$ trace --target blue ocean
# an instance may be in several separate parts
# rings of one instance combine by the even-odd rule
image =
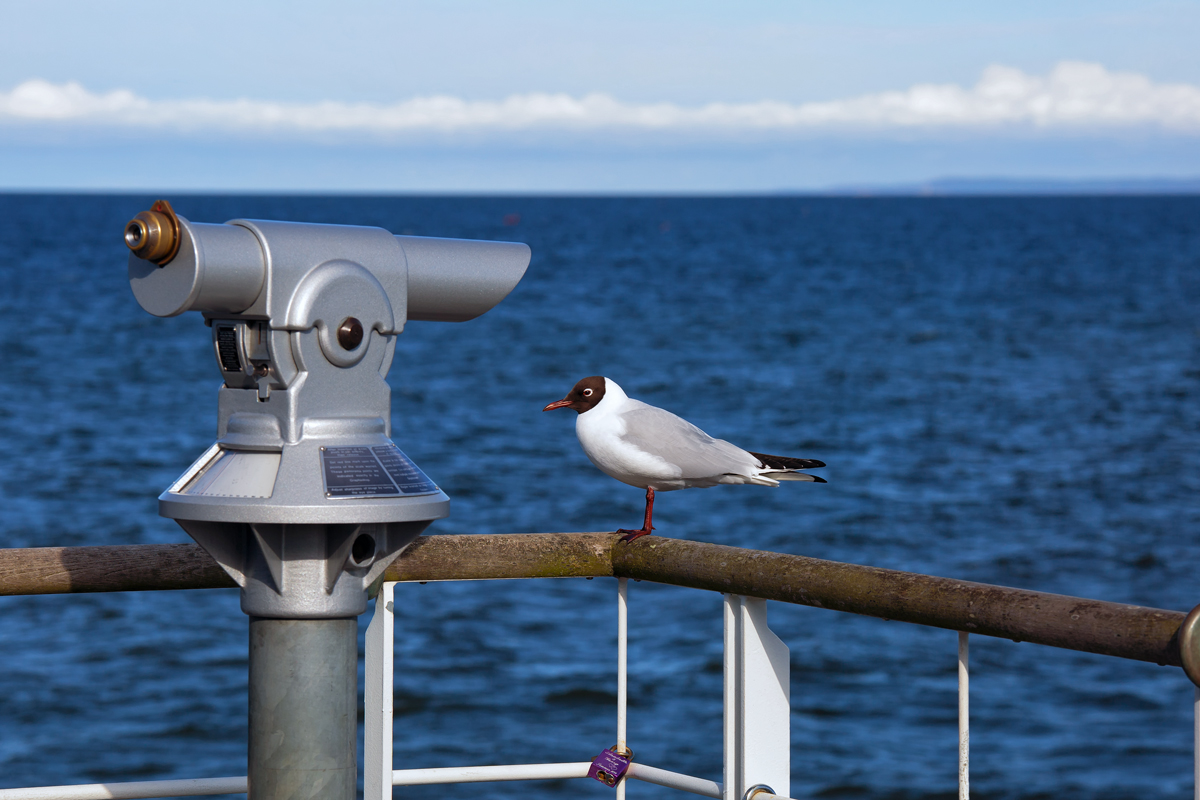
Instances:
[[[452,499],[451,515],[428,534],[602,531],[641,525],[643,493],[597,472],[577,446],[570,412],[541,413],[585,375],[608,375],[633,396],[683,415],[711,434],[757,451],[823,460],[827,482],[661,493],[655,508],[656,534],[1182,611],[1200,597],[1200,197],[694,198],[167,196],[189,220],[215,223],[236,217],[382,226],[397,234],[526,241],[534,254],[527,276],[500,306],[471,323],[412,322],[399,340],[391,374],[393,439]],[[127,284],[122,228],[153,196],[0,195],[0,324],[4,344],[0,399],[0,547],[189,542],[175,523],[157,516],[157,497],[215,438],[218,373],[209,332],[197,314],[159,320],[140,310]],[[0,787],[245,775],[248,624],[235,589],[0,598]],[[615,740],[616,582],[610,579],[403,584],[397,588],[395,768],[587,760]],[[976,798],[1184,798],[1192,796],[1192,686],[1179,669],[972,636],[971,785]],[[772,602],[770,624],[792,650],[792,796],[892,800],[957,796],[956,633]],[[642,582],[630,584],[630,742],[642,763],[721,780],[721,596]],[[578,781],[396,789],[396,797],[611,797],[601,783]],[[683,796],[648,784],[633,784],[631,798]]]

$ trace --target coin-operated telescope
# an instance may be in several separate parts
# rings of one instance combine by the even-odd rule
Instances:
[[[129,279],[136,299],[148,313],[165,317],[198,310],[211,328],[214,352],[224,383],[218,393],[217,441],[159,498],[161,515],[175,519],[242,587],[242,610],[253,616],[311,618],[351,616],[365,610],[367,586],[431,521],[448,515],[448,497],[390,440],[390,390],[386,380],[398,337],[408,320],[465,321],[481,315],[503,299],[523,276],[531,255],[525,244],[396,236],[380,228],[242,220],[217,225],[189,222],[161,201],[128,223]]]
[[[127,224],[124,240],[132,252],[127,270],[134,295],[146,312],[165,317],[198,310],[211,328],[214,354],[224,382],[218,393],[217,441],[159,497],[159,514],[176,520],[240,585],[242,610],[251,616],[251,794],[258,798],[270,796],[279,769],[292,776],[277,781],[290,784],[312,759],[330,766],[318,746],[293,748],[293,764],[276,763],[288,747],[260,747],[258,756],[276,761],[256,764],[256,741],[285,729],[292,742],[330,727],[329,714],[349,714],[350,770],[333,796],[354,797],[355,616],[365,610],[368,586],[432,521],[448,515],[449,499],[390,439],[390,390],[386,380],[398,337],[409,320],[465,321],[485,313],[510,293],[527,269],[531,252],[525,244],[397,236],[380,228],[249,220],[215,224],[190,223],[161,200]],[[255,713],[256,679],[284,682],[285,660],[304,652],[303,671],[336,650],[354,659],[332,670],[350,681],[349,709],[328,708],[276,724]],[[258,624],[318,620],[350,622],[327,634],[319,627]],[[301,645],[305,635],[338,639]],[[263,685],[263,696],[279,691]]]

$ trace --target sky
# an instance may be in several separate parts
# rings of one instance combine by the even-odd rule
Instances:
[[[836,187],[907,185],[948,178],[1096,180],[1200,177],[1200,2],[935,2],[681,1],[585,3],[454,0],[436,2],[211,1],[146,7],[76,0],[0,1],[0,190],[671,193],[818,191]]]

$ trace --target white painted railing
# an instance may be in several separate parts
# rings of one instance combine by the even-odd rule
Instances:
[[[158,798],[247,793],[247,777],[236,777],[129,782],[0,789],[0,800],[140,800],[144,798]]]
[[[969,675],[968,668],[969,634],[959,631],[958,636],[958,709],[959,749],[958,792],[959,800],[969,800]]]
[[[790,791],[790,663],[788,647],[767,627],[766,600],[736,595],[724,595],[724,706],[722,783],[634,762],[625,777],[720,800],[787,800]],[[586,778],[591,762],[456,767],[394,770],[392,765],[393,729],[394,583],[384,583],[377,598],[366,640],[364,800],[391,800],[393,786]],[[246,776],[231,777],[0,789],[0,800],[118,800],[246,793]],[[968,633],[958,634],[959,800],[969,799],[969,710]],[[627,747],[627,580],[618,578],[618,664],[617,745]],[[1195,800],[1200,800],[1200,690],[1194,692],[1194,728]],[[624,781],[617,785],[616,798],[624,800]]]
[[[752,796],[760,800],[790,795],[790,660],[788,647],[767,627],[766,600],[726,594],[724,601],[724,766],[722,783],[635,762],[629,767],[626,777],[722,800],[740,800]],[[394,770],[392,765],[394,614],[394,583],[384,583],[376,600],[375,612],[367,629],[365,705],[364,800],[391,800],[393,786],[574,778],[586,778],[590,762]],[[618,751],[627,748],[627,653],[628,587],[626,578],[618,579],[618,618],[616,739]],[[624,800],[626,781],[616,786],[616,800]]]

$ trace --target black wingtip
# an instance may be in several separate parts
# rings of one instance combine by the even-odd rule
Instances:
[[[828,483],[828,481],[818,476],[812,476],[814,482],[819,483]]]
[[[805,459],[764,454],[750,451],[751,455],[759,459],[766,468],[777,469],[788,469],[792,470],[821,468],[827,466],[824,462],[814,459]]]

